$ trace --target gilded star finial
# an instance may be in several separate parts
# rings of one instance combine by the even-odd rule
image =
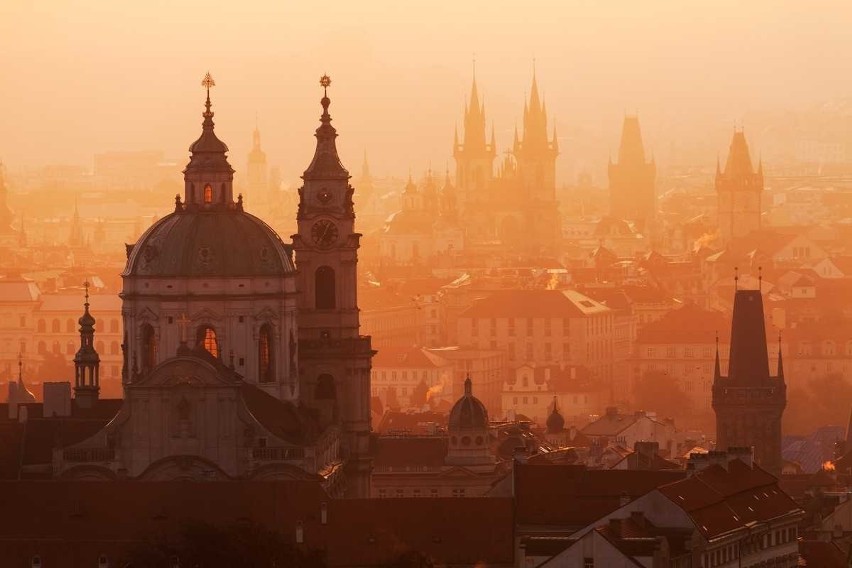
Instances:
[[[324,89],[324,93],[331,84],[331,80],[329,76],[325,73],[320,79],[320,84]]]
[[[201,83],[201,85],[207,89],[208,93],[209,93],[210,88],[215,86],[215,82],[212,77],[210,73],[211,72],[207,72]]]

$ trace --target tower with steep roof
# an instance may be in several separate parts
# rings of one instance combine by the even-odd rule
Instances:
[[[764,185],[762,162],[754,169],[752,163],[747,142],[743,130],[735,130],[732,139],[724,171],[717,162],[715,185],[717,197],[719,234],[722,242],[727,242],[734,238],[745,236],[753,232],[761,230],[762,196]]]
[[[85,291],[84,313],[79,319],[80,346],[74,358],[75,372],[75,381],[74,392],[77,405],[81,408],[90,408],[94,406],[99,396],[99,366],[100,362],[99,355],[94,347],[95,319],[89,312],[89,283],[85,282]]]
[[[786,387],[780,348],[777,372],[770,374],[762,298],[760,290],[737,290],[735,294],[732,324],[728,375],[722,376],[717,348],[716,363],[712,393],[712,405],[716,414],[717,448],[723,450],[735,447],[753,447],[755,459],[762,467],[775,475],[780,475],[782,466],[781,445],[781,420],[786,404]]]
[[[480,101],[480,97],[475,76],[471,88],[469,103],[465,105],[463,128],[463,140],[459,141],[458,131],[454,132],[453,155],[456,162],[456,182],[459,200],[463,212],[475,203],[489,199],[487,189],[493,178],[493,161],[495,157],[495,142],[493,133],[489,144],[486,135],[486,117],[484,100]]]
[[[252,137],[252,148],[248,155],[246,171],[247,179],[247,198],[255,203],[268,203],[268,198],[269,185],[268,178],[268,167],[266,155],[261,146],[261,137],[259,128],[256,124]]]
[[[350,174],[340,161],[335,142],[337,135],[329,113],[330,99],[326,93],[331,80],[325,75],[320,81],[325,93],[320,102],[323,110],[315,136],[317,140],[314,157],[302,177],[297,219],[298,232],[293,237],[299,292],[299,374],[303,403],[317,412],[323,426],[338,426],[341,430],[349,496],[365,497],[369,495],[369,478],[371,467],[369,451],[372,347],[370,336],[360,336],[357,294],[357,265],[361,234],[355,232],[354,189],[350,183]]]
[[[656,167],[654,160],[646,160],[638,116],[624,116],[622,131],[617,163],[610,162],[608,167],[610,198],[610,213],[613,217],[637,222],[642,230],[651,225],[656,209],[656,198],[655,189]]]

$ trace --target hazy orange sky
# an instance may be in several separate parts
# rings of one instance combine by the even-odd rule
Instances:
[[[0,157],[12,168],[51,162],[89,164],[94,153],[109,150],[159,149],[182,162],[200,129],[203,94],[199,82],[208,68],[218,83],[213,95],[218,134],[230,145],[232,165],[242,171],[257,112],[269,161],[280,166],[291,184],[309,161],[319,109],[318,77],[325,71],[332,76],[332,111],[345,164],[356,174],[365,147],[375,172],[401,175],[410,167],[421,172],[430,163],[441,172],[450,157],[452,133],[470,85],[472,57],[476,53],[478,82],[485,94],[488,117],[495,122],[499,147],[505,150],[529,88],[533,56],[550,113],[558,125],[566,161],[587,136],[616,147],[623,112],[638,109],[647,141],[655,151],[679,139],[715,137],[712,146],[724,151],[732,124],[754,109],[798,108],[850,94],[849,54],[852,6],[848,1],[549,1],[402,0],[298,2],[277,0],[205,1],[149,0],[142,2],[106,1],[0,0]]]

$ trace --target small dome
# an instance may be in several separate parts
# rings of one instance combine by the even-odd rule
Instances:
[[[487,410],[481,401],[472,395],[472,383],[469,377],[465,381],[465,393],[455,404],[452,408],[449,417],[448,429],[452,432],[454,431],[476,429],[487,429],[488,425],[488,415]]]
[[[546,429],[548,434],[556,434],[562,432],[564,428],[565,421],[559,412],[555,407],[554,409],[548,417],[546,421]]]
[[[124,276],[138,275],[147,276],[203,276],[207,277],[276,276],[293,273],[294,267],[287,247],[276,233],[260,219],[239,209],[180,211],[169,214],[150,227],[129,252]]]

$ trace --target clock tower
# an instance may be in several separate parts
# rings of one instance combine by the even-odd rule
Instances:
[[[345,495],[353,497],[369,497],[371,463],[369,452],[371,387],[370,382],[372,351],[370,337],[359,335],[359,311],[357,301],[357,254],[361,236],[354,228],[353,188],[349,182],[350,176],[338,157],[335,141],[337,134],[331,123],[327,90],[331,82],[328,76],[323,76],[320,83],[323,88],[321,123],[315,134],[317,141],[315,155],[302,177],[297,218],[298,231],[293,237],[299,295],[299,378],[302,402],[317,413],[322,428],[340,428],[348,483]]]

